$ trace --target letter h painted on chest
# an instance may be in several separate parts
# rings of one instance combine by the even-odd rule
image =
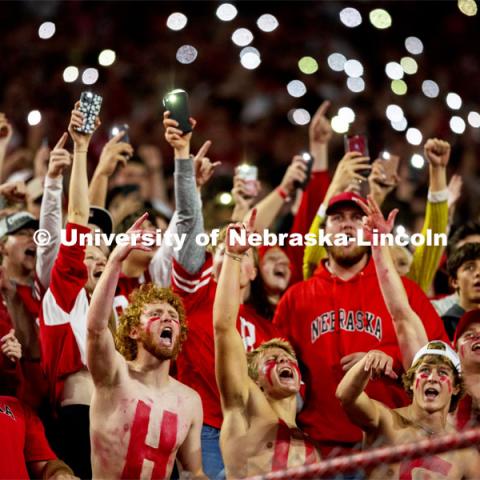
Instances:
[[[165,478],[167,475],[167,466],[171,455],[176,446],[176,442],[178,423],[178,415],[164,409],[160,428],[158,445],[155,448],[146,444],[150,421],[151,407],[139,400],[137,406],[133,423],[131,429],[130,439],[124,468],[122,473],[121,478],[138,479],[142,476],[142,470],[146,459],[154,465],[151,474],[151,478]],[[153,424],[152,427],[157,428]]]

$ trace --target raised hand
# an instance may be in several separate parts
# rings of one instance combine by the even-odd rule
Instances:
[[[26,186],[24,181],[16,181],[14,182],[10,182],[0,185],[0,195],[2,195],[8,200],[14,202],[18,202],[26,200]]]
[[[17,338],[16,339],[15,333],[12,328],[7,335],[3,336],[0,340],[0,350],[10,361],[15,362],[21,359],[22,354],[22,350],[21,345]]]
[[[125,166],[128,160],[133,154],[133,147],[128,143],[121,141],[126,132],[121,131],[107,142],[103,147],[97,168],[97,172],[106,176],[111,176],[114,172],[118,164]]]
[[[346,355],[340,359],[340,364],[342,367],[342,371],[347,371],[364,358],[366,354],[366,352],[357,352]]]
[[[305,181],[306,177],[306,173],[307,167],[304,160],[300,155],[294,156],[290,165],[287,169],[281,182],[280,187],[290,195],[293,195],[295,188],[295,182],[301,183]]]
[[[64,148],[68,136],[65,131],[53,149],[50,153],[49,165],[48,166],[47,176],[51,178],[57,178],[63,175],[64,170],[71,165],[72,161],[72,157],[69,151]]]
[[[142,227],[142,225],[148,217],[148,213],[146,212],[140,217],[139,217],[127,232],[128,239],[117,245],[110,256],[113,261],[123,262],[132,250],[137,250],[149,252],[153,250],[153,242],[155,239],[149,236],[148,239],[143,235],[146,233],[146,229]]]
[[[424,152],[427,159],[430,165],[434,167],[446,167],[448,163],[450,155],[451,148],[449,143],[445,141],[435,138],[434,138],[427,141],[424,147]]]
[[[179,124],[177,121],[170,118],[170,112],[166,111],[163,115],[163,123],[165,130],[165,138],[174,150],[177,158],[189,158],[190,152],[190,144],[192,132],[184,134],[181,130],[177,128]],[[189,120],[193,130],[195,128],[196,122],[191,116]]]
[[[332,129],[329,121],[326,117],[326,113],[330,105],[330,101],[324,101],[317,110],[313,117],[309,127],[309,136],[311,148],[309,150],[314,151],[313,144],[323,144],[328,143],[332,136]]]
[[[83,123],[84,118],[84,114],[79,111],[80,103],[81,102],[77,101],[74,106],[74,108],[71,112],[71,116],[68,128],[68,131],[74,143],[76,149],[80,151],[86,151],[90,142],[91,138],[93,134],[86,134],[78,132],[75,128],[81,128]],[[97,116],[95,123],[95,131],[101,124],[100,120]]]
[[[233,187],[231,191],[232,197],[236,206],[241,209],[247,211],[254,204],[255,200],[259,193],[261,188],[260,183],[257,179],[256,183],[256,187],[255,189],[256,195],[252,195],[253,189],[248,187],[246,181],[237,174],[233,178]]]
[[[205,184],[209,181],[213,174],[215,170],[215,168],[221,164],[219,161],[212,163],[206,155],[212,143],[209,139],[202,146],[199,150],[194,158],[194,164],[196,183],[197,187],[201,188]]]
[[[453,174],[448,185],[448,206],[449,208],[455,205],[460,197],[463,184],[463,181],[461,175]]]
[[[334,189],[332,196],[352,188],[352,185],[355,186],[360,184],[365,181],[365,177],[359,173],[365,170],[369,170],[373,167],[369,163],[369,157],[365,157],[359,152],[347,152],[338,164],[331,182],[332,189]]]
[[[230,224],[227,228],[225,243],[225,248],[226,252],[237,255],[243,255],[250,247],[248,239],[251,234],[255,232],[254,228],[256,216],[256,209],[253,209],[251,214],[247,223],[240,223]],[[234,235],[231,235],[230,231],[235,231],[238,233],[239,237],[245,240],[245,242],[236,239]],[[243,236],[240,234],[244,232]]]
[[[366,239],[371,241],[373,229],[374,230],[381,234],[389,233],[393,230],[394,222],[399,210],[395,209],[390,212],[386,221],[378,205],[371,194],[367,196],[367,204],[360,200],[354,199],[366,215],[364,219],[363,229],[364,229]]]
[[[364,369],[366,372],[370,372],[370,378],[373,379],[377,378],[381,376],[387,376],[393,379],[397,379],[398,375],[393,371],[393,358],[381,351],[376,350],[372,350],[367,353],[363,359],[364,363]]]

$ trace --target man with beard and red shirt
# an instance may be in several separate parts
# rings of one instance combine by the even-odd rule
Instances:
[[[323,453],[327,453],[334,447],[353,448],[362,438],[361,431],[349,421],[335,395],[335,391],[344,374],[370,350],[380,350],[394,358],[394,369],[401,369],[400,353],[392,320],[383,300],[375,268],[368,248],[357,243],[357,231],[362,228],[363,212],[357,202],[361,198],[353,193],[342,193],[333,197],[328,204],[325,231],[327,235],[343,234],[351,238],[348,246],[327,246],[328,257],[319,266],[311,279],[293,286],[284,295],[277,308],[274,323],[291,343],[297,354],[307,388],[304,407],[299,416],[299,426],[324,447]],[[446,335],[441,321],[426,297],[417,285],[407,279],[403,280],[410,304],[424,322],[429,338],[446,340]],[[393,408],[404,405],[407,400],[402,387],[390,378],[370,384],[366,389],[369,395]]]
[[[132,250],[152,250],[139,241],[135,247],[131,242],[114,249],[93,295],[88,315],[87,363],[95,385],[91,408],[92,463],[94,478],[160,479],[170,477],[177,453],[183,469],[197,478],[203,477],[201,457],[200,433],[203,419],[201,402],[198,393],[169,376],[170,364],[176,357],[186,337],[187,329],[184,309],[180,298],[169,290],[146,283],[130,296],[131,302],[120,319],[120,324],[117,334],[117,343],[120,353],[116,351],[109,324],[114,297],[123,262]],[[148,214],[143,214],[127,232],[132,238],[146,232],[140,228]]]

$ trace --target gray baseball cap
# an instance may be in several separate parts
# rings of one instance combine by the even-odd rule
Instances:
[[[30,228],[37,230],[39,226],[39,222],[34,216],[29,213],[25,211],[20,211],[2,218],[0,220],[0,239],[7,235],[14,234],[20,230]]]

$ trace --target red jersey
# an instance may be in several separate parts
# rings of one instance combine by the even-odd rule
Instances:
[[[30,479],[27,469],[27,462],[47,461],[57,459],[46,439],[42,423],[36,415],[16,398],[7,396],[0,396],[0,431],[2,435],[2,446],[0,450],[0,479]]]
[[[69,375],[77,372],[86,366],[86,323],[89,304],[89,299],[85,288],[88,278],[87,268],[84,263],[85,247],[77,244],[70,246],[62,244],[59,249],[58,255],[52,268],[50,285],[43,298],[40,314],[40,340],[42,355],[42,364],[52,390],[51,395],[58,401],[61,395],[65,378]],[[71,233],[75,228],[78,232],[77,239],[81,234],[90,232],[90,228],[80,225],[70,223],[66,224],[66,237],[68,242],[71,238]]]
[[[300,427],[315,440],[325,445],[343,444],[349,446],[362,440],[361,430],[350,422],[335,395],[336,388],[344,375],[340,361],[343,356],[357,352],[367,352],[373,349],[380,349],[394,358],[394,368],[401,371],[401,357],[392,320],[382,296],[375,269],[374,263],[371,258],[366,267],[354,277],[345,281],[331,274],[322,262],[311,279],[292,286],[285,294],[277,307],[274,323],[291,343],[297,354],[306,388],[305,404],[298,418]],[[448,340],[442,323],[426,296],[415,283],[407,279],[402,279],[411,306],[423,321],[429,339]],[[382,379],[370,382],[366,390],[369,396],[384,403],[391,408],[400,407],[410,402],[399,380]]]
[[[204,423],[217,428],[221,428],[222,416],[219,393],[216,384],[214,360],[213,315],[213,307],[217,284],[212,277],[212,258],[209,254],[202,268],[198,273],[192,275],[185,271],[179,263],[174,259],[172,273],[172,286],[174,291],[182,297],[187,312],[188,336],[176,361],[178,380],[196,390],[202,398],[204,414]],[[277,330],[270,321],[262,317],[249,305],[240,305],[237,327],[242,336],[246,350],[251,350],[258,347],[261,343],[278,336]]]

